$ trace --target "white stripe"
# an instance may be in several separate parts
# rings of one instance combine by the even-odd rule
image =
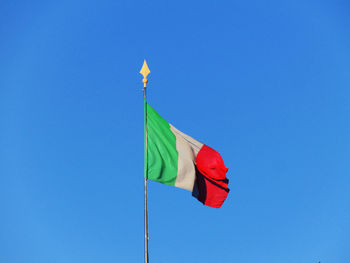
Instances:
[[[175,182],[175,186],[181,188],[191,191],[193,190],[195,179],[195,163],[196,157],[201,148],[204,145],[191,137],[183,133],[170,124],[170,128],[176,137],[176,148],[178,152],[178,167],[177,178]]]

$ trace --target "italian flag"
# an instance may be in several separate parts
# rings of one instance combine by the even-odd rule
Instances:
[[[229,192],[228,183],[226,176],[227,169],[219,153],[206,145],[181,132],[162,118],[152,107],[145,102],[145,144],[145,178],[164,184],[170,185],[191,191],[193,196],[205,205],[216,208],[220,208],[225,200]]]

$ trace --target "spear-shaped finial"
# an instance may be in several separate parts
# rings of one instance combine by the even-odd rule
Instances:
[[[145,59],[142,67],[142,68],[140,72],[143,75],[144,79],[143,77],[144,88],[148,87],[147,86],[147,81],[148,83],[147,77],[150,72],[150,71],[146,62],[146,61]]]

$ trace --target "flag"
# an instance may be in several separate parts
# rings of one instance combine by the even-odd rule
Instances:
[[[145,102],[146,145],[145,162],[145,176],[146,178],[160,183],[173,186],[192,191],[192,195],[205,205],[216,208],[221,207],[227,196],[229,191],[226,175],[227,169],[219,153],[213,149],[206,145],[181,132],[162,118],[150,105]]]

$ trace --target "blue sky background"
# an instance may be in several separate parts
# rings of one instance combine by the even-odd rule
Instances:
[[[145,57],[152,72],[149,78],[148,101],[163,117],[184,132],[218,150],[229,168],[230,194],[222,209],[214,209],[201,205],[188,191],[149,182],[150,262],[236,262],[245,263],[258,262],[275,263],[349,262],[350,254],[350,88],[350,5],[348,1],[273,1],[62,1],[0,1],[0,262],[11,263],[143,262],[143,115],[142,76],[138,73]]]

